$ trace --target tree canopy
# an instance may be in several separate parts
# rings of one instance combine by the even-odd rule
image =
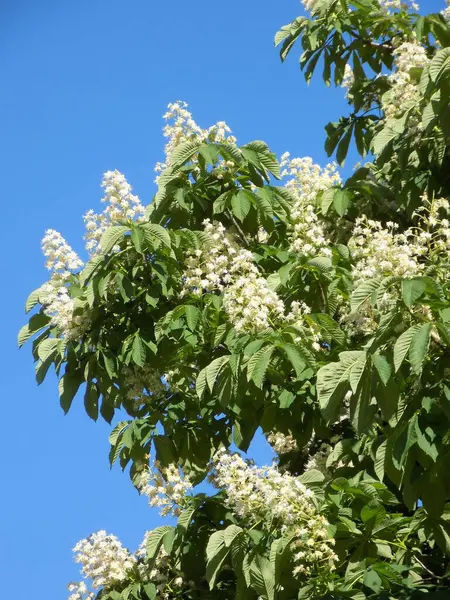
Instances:
[[[25,309],[33,314],[18,336],[20,345],[31,339],[37,382],[42,382],[51,366],[57,369],[61,407],[67,414],[75,397],[83,396],[87,415],[112,422],[110,462],[129,469],[132,482],[150,503],[178,520],[147,533],[139,550],[131,554],[116,538],[101,531],[80,542],[74,551],[87,581],[70,585],[71,600],[154,600],[158,598],[232,598],[237,600],[450,598],[450,383],[450,286],[448,258],[450,247],[450,7],[440,14],[420,15],[416,3],[397,0],[302,0],[308,14],[281,28],[275,39],[282,59],[298,53],[306,81],[320,74],[327,85],[343,86],[350,113],[326,126],[325,150],[337,160],[321,168],[308,158],[276,157],[262,140],[240,145],[225,122],[201,129],[183,102],[171,103],[165,116],[165,160],[157,165],[157,194],[145,208],[121,172],[108,170],[103,179],[105,210],[85,214],[88,260],[85,265],[58,232],[48,230],[42,242],[51,278],[29,296]],[[245,453],[259,430],[278,455],[273,466],[256,466]],[[364,161],[345,182],[339,171],[353,142]],[[195,486],[208,478],[217,492],[196,494]]]

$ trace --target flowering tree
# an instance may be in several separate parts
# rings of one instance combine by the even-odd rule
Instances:
[[[450,348],[450,296],[448,254],[450,249],[450,48],[449,7],[440,14],[418,16],[416,4],[394,0],[302,0],[309,14],[282,28],[276,37],[283,59],[301,44],[301,66],[308,81],[320,67],[325,82],[344,86],[351,114],[327,125],[326,149],[342,166],[353,138],[362,157],[372,157],[344,183],[334,162],[322,169],[309,158],[276,157],[261,140],[239,146],[225,122],[202,130],[182,103],[171,104],[167,113],[165,161],[157,165],[158,192],[146,209],[119,171],[106,172],[103,181],[105,210],[85,215],[88,261],[85,266],[57,231],[47,231],[42,244],[51,279],[28,297],[26,311],[35,311],[19,335],[20,345],[32,337],[37,380],[41,383],[52,364],[59,376],[60,404],[66,413],[78,391],[83,389],[86,412],[92,419],[128,415],[112,429],[110,460],[130,469],[131,481],[150,503],[178,520],[147,533],[138,551],[132,555],[116,538],[101,531],[80,542],[74,550],[87,583],[70,584],[71,600],[113,600],[199,597],[276,600],[334,598],[446,598],[450,580],[450,388],[447,383]],[[257,430],[261,429],[278,457],[273,465],[259,468],[244,456]],[[195,486],[206,478],[217,488],[215,495],[195,494]]]

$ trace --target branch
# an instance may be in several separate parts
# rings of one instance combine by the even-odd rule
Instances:
[[[248,247],[249,243],[244,233],[237,222],[232,214],[228,209],[226,212],[227,217],[230,219],[237,230],[241,239],[246,247]]]

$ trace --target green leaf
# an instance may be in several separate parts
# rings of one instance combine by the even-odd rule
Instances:
[[[380,132],[373,138],[372,143],[372,149],[373,153],[377,156],[381,154],[388,144],[399,135],[399,132],[395,129],[391,127],[391,122],[387,121],[386,125],[382,128]]]
[[[100,246],[104,254],[108,254],[119,242],[124,237],[125,233],[129,231],[129,228],[125,226],[114,226],[108,228],[103,234],[100,241]]]
[[[18,344],[19,348],[29,339],[39,331],[40,331],[49,324],[51,319],[45,313],[39,313],[32,316],[27,324],[22,327],[18,335]]]
[[[347,130],[341,139],[337,148],[336,155],[336,159],[339,165],[343,167],[345,163],[345,160],[347,156],[350,143],[352,135],[353,126],[348,126]]]
[[[396,342],[394,346],[394,363],[395,373],[399,370],[402,364],[408,353],[414,335],[418,332],[421,327],[420,325],[413,325],[399,337]]]
[[[261,597],[265,600],[274,600],[275,594],[275,585],[274,568],[268,559],[257,554],[250,564],[250,576],[251,586],[257,593]]]
[[[32,292],[31,293],[28,297],[25,304],[25,312],[28,313],[39,303],[39,299],[41,292],[41,288],[38,288]]]
[[[81,272],[79,278],[79,285],[83,286],[87,283],[90,278],[101,264],[105,262],[105,255],[100,254],[95,256],[91,259],[86,264],[84,268]]]
[[[201,312],[196,306],[190,305],[186,305],[185,308],[186,321],[189,328],[192,332],[194,332],[201,317]]]
[[[148,600],[156,600],[157,592],[157,590],[155,584],[151,583],[144,583],[143,586],[144,591],[148,598]]]
[[[349,352],[342,352],[339,356],[339,363],[330,363],[319,369],[317,376],[317,391],[319,404],[324,417],[327,421],[331,421],[335,415],[339,406],[350,386],[349,381],[351,370],[366,354],[364,351],[351,351]]]
[[[357,312],[361,305],[362,305],[374,296],[376,295],[381,283],[380,279],[375,279],[366,281],[359,285],[352,295],[350,305],[352,312]]]
[[[267,170],[277,179],[281,179],[281,176],[279,164],[274,154],[270,152],[270,151],[265,143],[261,141],[253,141],[240,148],[241,152],[245,159],[252,163],[261,170]]]
[[[60,401],[61,406],[65,414],[67,414],[71,406],[73,399],[77,392],[82,381],[82,377],[80,376],[80,372],[76,371],[75,372],[67,371],[66,372],[59,381],[58,387],[59,391]]]
[[[372,357],[372,361],[381,380],[384,385],[387,385],[392,373],[391,367],[389,363],[385,357],[375,353]]]
[[[224,530],[223,535],[224,542],[226,547],[230,548],[233,544],[238,536],[243,533],[243,529],[240,527],[233,524],[230,525]]]
[[[142,367],[146,364],[146,347],[142,339],[138,333],[134,337],[132,345],[132,358],[135,364]]]
[[[431,331],[432,327],[431,323],[426,323],[418,329],[412,338],[409,350],[409,358],[411,365],[413,371],[417,374],[421,372],[424,360],[428,352]]]
[[[299,377],[306,367],[306,363],[301,353],[297,347],[291,344],[283,343],[278,345],[278,346],[285,354],[288,359],[291,363],[296,373],[297,377]]]
[[[159,551],[166,535],[171,533],[174,529],[174,526],[165,525],[156,528],[148,535],[146,544],[147,558],[148,560],[152,560],[155,558]]]
[[[337,188],[329,188],[323,192],[321,199],[321,209],[323,214],[326,215],[330,207],[333,203],[335,194],[337,190]]]
[[[275,347],[271,345],[262,348],[250,357],[247,366],[247,381],[253,380],[257,387],[262,388],[270,361]]]
[[[189,140],[180,144],[176,146],[171,156],[171,162],[169,168],[171,172],[176,171],[192,158],[198,151],[203,144],[201,141],[195,141]]]
[[[363,580],[364,585],[365,585],[377,593],[382,589],[382,582],[381,578],[375,570],[370,569],[365,572]]]
[[[379,480],[383,482],[385,470],[385,463],[387,448],[387,440],[384,440],[378,448],[376,452],[376,457],[374,462],[374,466],[375,472]]]
[[[245,190],[241,190],[236,194],[232,196],[231,203],[232,209],[234,214],[238,220],[243,221],[248,214],[251,208],[252,204],[251,202],[252,196],[251,192]]]
[[[329,337],[341,345],[344,345],[346,341],[346,336],[339,326],[333,318],[327,314],[323,313],[319,313],[315,314],[312,314],[311,317]]]
[[[224,366],[229,360],[230,356],[222,356],[212,361],[206,368],[205,373],[206,381],[211,392],[213,391],[214,384],[221,370]]]
[[[406,279],[402,280],[402,296],[405,303],[409,308],[413,306],[418,298],[425,292],[426,286],[426,281],[422,278],[415,279]]]
[[[152,223],[146,223],[140,226],[142,228],[146,242],[157,249],[161,244],[166,247],[171,248],[171,241],[170,237],[169,232],[160,225]]]
[[[38,347],[38,355],[41,361],[44,362],[49,358],[55,354],[60,340],[56,338],[49,338],[43,340]]]
[[[351,198],[348,191],[341,189],[337,189],[334,194],[333,202],[333,206],[339,216],[343,217],[351,203]]]
[[[86,388],[86,391],[84,397],[84,404],[86,412],[89,417],[95,421],[97,421],[99,408],[98,404],[99,396],[99,391],[95,383],[89,382]]]
[[[446,47],[441,50],[439,50],[433,58],[429,67],[429,74],[432,80],[435,82],[439,80],[445,72],[450,70],[450,48]]]
[[[213,533],[209,539],[206,550],[207,563],[206,570],[206,578],[209,584],[211,590],[214,588],[215,582],[218,575],[225,560],[229,553],[230,549],[225,543],[225,536],[224,531],[218,531]]]
[[[206,389],[207,382],[206,375],[206,369],[208,368],[203,368],[199,373],[196,380],[196,392],[200,400],[203,396]]]

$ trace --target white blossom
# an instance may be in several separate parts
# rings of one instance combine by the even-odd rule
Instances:
[[[313,162],[312,158],[308,157],[291,159],[289,153],[284,153],[281,158],[282,177],[289,178],[285,186],[291,193],[294,200],[291,211],[292,223],[288,232],[291,245],[291,251],[307,256],[313,257],[317,255],[331,256],[329,241],[326,237],[324,224],[319,217],[317,206],[317,198],[320,193],[335,185],[339,185],[341,181],[336,164],[332,163],[323,168]]]
[[[51,317],[51,324],[59,328],[61,335],[67,339],[74,339],[82,335],[90,325],[90,319],[86,310],[82,310],[85,304],[72,298],[67,287],[67,283],[74,271],[81,269],[83,265],[82,261],[59,233],[54,230],[47,230],[42,241],[42,247],[43,253],[47,260],[46,266],[51,272],[50,280],[40,288],[39,296],[45,314]]]
[[[204,247],[193,252],[187,259],[187,268],[184,278],[184,293],[200,294],[216,290],[224,292],[223,301],[225,311],[236,330],[241,331],[261,331],[272,326],[273,322],[283,318],[284,310],[284,303],[270,287],[266,279],[260,273],[254,262],[251,252],[245,249],[240,249],[228,235],[222,224],[205,220],[204,224],[205,232],[209,237],[210,243],[205,243]]]
[[[230,454],[223,450],[219,450],[213,460],[214,472],[212,478],[213,483],[220,488],[225,490],[227,495],[226,503],[237,516],[244,519],[247,523],[254,524],[262,520],[272,529],[276,523],[281,534],[292,533],[294,537],[294,544],[296,550],[294,574],[309,574],[320,564],[321,570],[326,569],[333,570],[336,557],[332,548],[334,541],[327,533],[328,521],[317,511],[313,492],[304,485],[295,477],[287,473],[281,473],[276,467],[257,467],[246,462],[237,454]]]
[[[144,470],[141,474],[137,482],[137,486],[141,494],[146,496],[151,507],[157,506],[161,508],[160,515],[165,516],[170,514],[177,516],[181,513],[181,509],[187,503],[187,497],[193,486],[189,478],[183,475],[179,467],[173,464],[165,468],[161,468],[158,462],[155,462],[153,469],[150,471]]]
[[[426,251],[423,245],[413,235],[411,231],[403,233],[397,233],[398,225],[389,221],[384,227],[380,222],[368,219],[364,216],[356,220],[352,236],[348,243],[354,262],[352,273],[356,284],[361,281],[379,276],[386,276],[413,277],[423,271],[423,265],[419,262],[419,258]]]
[[[446,0],[447,7],[441,11],[441,13],[446,21],[449,22],[450,22],[450,0]]]
[[[420,102],[421,96],[418,86],[411,76],[411,69],[424,67],[428,61],[425,48],[415,40],[401,43],[393,52],[394,60],[394,71],[388,78],[392,88],[382,98],[383,109],[387,118],[396,118],[400,116],[409,108],[413,108]],[[412,130],[420,125],[416,118],[411,126]]]
[[[49,228],[45,233],[42,243],[42,250],[44,255],[47,260],[46,264],[46,268],[53,273],[51,276],[53,280],[58,280],[65,281],[72,276],[73,272],[82,268],[84,264],[71,247],[61,235],[60,233]]]
[[[75,562],[80,563],[82,567],[81,571],[85,578],[92,580],[92,586],[95,590],[101,587],[109,587],[119,582],[126,580],[130,572],[134,567],[137,559],[132,555],[123,547],[118,538],[113,535],[107,535],[105,531],[100,531],[80,541],[74,548],[75,558]]]
[[[345,89],[346,91],[346,97],[348,97],[349,91],[353,86],[355,82],[355,79],[353,70],[349,64],[348,63],[345,65],[344,76],[341,85],[341,87]]]
[[[68,590],[70,593],[69,600],[93,600],[95,597],[95,592],[89,592],[88,588],[84,582],[72,582],[68,584]]]
[[[298,446],[296,441],[294,437],[289,434],[287,435],[280,432],[271,432],[267,437],[268,442],[276,453],[279,455],[290,452],[298,451]]]
[[[380,8],[385,12],[389,14],[399,11],[404,10],[409,10],[418,11],[419,7],[418,3],[413,0],[409,1],[401,0],[379,0]]]
[[[236,138],[231,134],[231,130],[227,124],[223,121],[217,123],[207,129],[203,129],[195,122],[186,102],[179,101],[168,104],[168,109],[163,117],[167,123],[163,129],[163,134],[168,140],[165,146],[165,161],[156,163],[155,172],[160,173],[166,169],[171,164],[173,153],[177,146],[186,141],[225,142],[232,144],[236,144]]]
[[[94,255],[100,252],[100,241],[103,234],[110,226],[120,224],[130,221],[140,222],[144,220],[145,208],[141,203],[138,197],[132,193],[132,188],[123,174],[116,170],[105,172],[101,185],[104,189],[104,195],[101,201],[107,205],[102,213],[98,214],[91,209],[84,215],[84,219],[86,230],[85,238],[86,242],[86,247],[90,254]]]

